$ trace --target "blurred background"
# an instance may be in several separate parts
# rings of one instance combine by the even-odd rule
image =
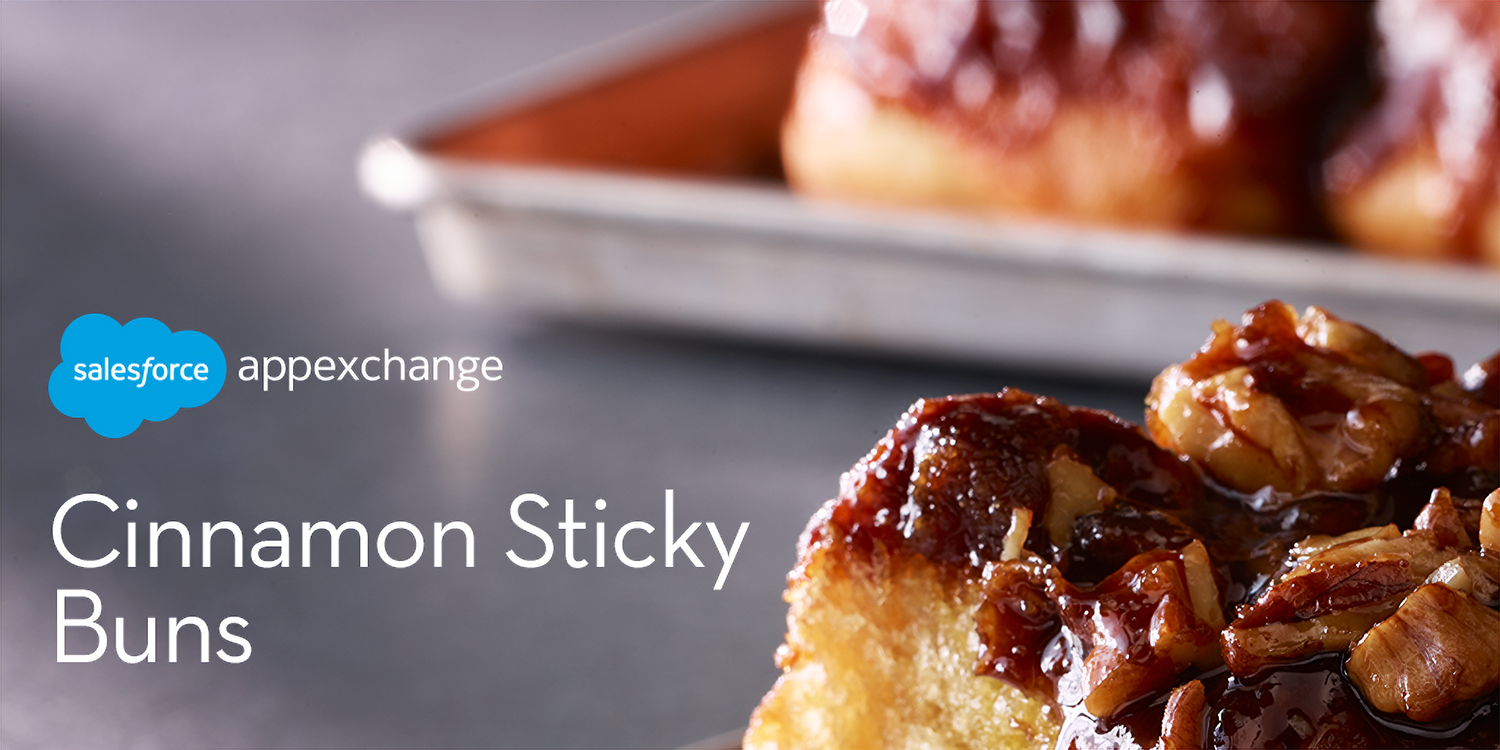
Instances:
[[[0,744],[9,747],[677,746],[741,726],[777,674],[771,657],[784,631],[783,585],[801,528],[848,468],[916,397],[1016,385],[1137,416],[1145,381],[1088,381],[579,325],[477,310],[445,301],[435,290],[408,218],[382,209],[359,192],[354,165],[366,138],[428,105],[685,9],[683,2],[2,4],[0,8],[0,611]],[[147,316],[213,336],[232,364],[242,355],[493,354],[505,361],[504,380],[464,394],[447,384],[360,383],[268,394],[231,379],[213,403],[110,441],[56,412],[43,393],[64,327],[88,311],[124,320]],[[51,547],[50,522],[61,502],[82,491],[140,500],[136,521],[277,521],[358,520],[374,530],[391,521],[468,521],[478,537],[477,566],[277,569],[73,568]],[[506,509],[518,493],[609,502],[605,521],[658,520],[665,488],[674,489],[679,518],[751,526],[723,591],[712,591],[715,552],[701,530],[694,542],[710,568],[515,568],[503,551],[533,541],[510,525]],[[123,617],[135,651],[146,618],[242,616],[255,651],[247,663],[122,664],[112,653],[91,664],[55,663],[55,590],[85,588],[101,596],[104,624]],[[122,518],[73,525],[69,541],[85,553],[123,544]]]
[[[356,175],[369,143],[445,101],[486,101],[476,88],[528,97],[609,56],[597,52],[672,41],[658,24],[699,4],[673,2],[319,3],[0,3],[0,746],[18,747],[676,747],[741,727],[777,674],[772,657],[786,626],[782,592],[801,528],[849,469],[917,398],[1014,386],[1139,421],[1151,371],[1190,354],[1217,315],[1232,317],[1271,289],[1302,306],[1329,292],[1387,315],[1397,341],[1420,349],[1429,334],[1457,342],[1460,368],[1493,349],[1494,273],[1465,267],[1352,273],[1317,249],[1254,257],[1305,271],[1292,282],[1240,263],[1244,248],[1227,241],[1184,263],[1173,238],[1115,235],[1101,253],[1087,234],[1013,232],[1061,251],[1074,267],[1013,267],[1029,294],[996,301],[982,280],[1006,275],[932,238],[957,238],[981,248],[1003,233],[919,217],[887,233],[878,213],[848,213],[785,197],[774,158],[719,165],[753,179],[684,192],[661,183],[508,177],[422,215],[423,234],[516,253],[546,271],[550,250],[465,224],[473,216],[548,242],[577,227],[598,267],[550,269],[621,296],[562,300],[572,319],[457,299],[507,291],[541,301],[556,290],[483,267],[448,266],[436,285],[411,217],[378,204],[419,204],[424,164],[385,162],[411,183]],[[52,548],[52,516],[67,498],[85,491],[138,500],[137,523],[234,521],[248,532],[262,521],[360,521],[373,533],[389,522],[468,522],[477,536],[476,566],[293,568],[74,568]],[[232,375],[213,402],[111,441],[57,412],[44,394],[65,326],[91,311],[207,333],[223,347]],[[536,492],[556,504],[535,517],[553,525],[564,499],[577,499],[583,520],[659,522],[666,489],[674,492],[679,529],[694,520],[749,529],[721,592],[712,589],[718,557],[705,530],[692,539],[706,566],[569,568],[560,557],[534,571],[511,565],[504,551],[538,544],[508,519],[514,497]],[[246,664],[167,662],[160,634],[157,663],[56,663],[56,590],[91,589],[103,602],[102,625],[123,617],[130,651],[140,650],[146,619],[244,617],[254,654]],[[707,279],[689,274],[659,289],[659,307],[634,316],[654,294],[619,282],[696,253],[751,262],[717,281],[736,291],[773,280],[805,296],[759,299],[763,310],[822,310],[827,317],[798,335],[732,337],[733,319],[675,333],[639,324],[672,316],[673,295]],[[947,274],[954,304],[897,315],[907,298],[859,298],[893,327],[860,330],[861,311],[817,304],[822,281],[786,272],[812,236],[857,248],[859,236],[891,243],[879,254]],[[466,394],[449,383],[336,382],[265,392],[234,377],[240,356],[366,356],[388,350],[397,356],[500,356],[505,377]],[[123,517],[71,524],[68,544],[85,557],[124,545]],[[769,264],[741,242],[715,256],[716,223],[783,232]],[[665,216],[691,232],[625,237],[633,209]],[[516,137],[538,148],[590,150],[566,131],[518,128]],[[1085,339],[1137,357],[1119,368],[1086,363]],[[1137,279],[1075,311],[1058,301],[1123,280]],[[1427,297],[1380,291],[1392,278],[1451,292]],[[687,141],[659,135],[656,165],[688,152]],[[675,255],[612,255],[609,248],[650,247],[671,238]],[[603,197],[595,217],[574,222],[564,203]],[[446,145],[455,152],[514,148],[458,136]],[[737,304],[708,283],[693,305]],[[555,202],[529,214],[486,199]],[[966,318],[969,303],[1027,315]],[[842,293],[860,289],[854,264],[847,279],[828,277]],[[990,356],[1020,339],[1028,356]],[[838,339],[849,348],[786,343]]]

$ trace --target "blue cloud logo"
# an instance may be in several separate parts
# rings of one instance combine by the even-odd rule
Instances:
[[[211,337],[196,331],[173,331],[153,318],[139,318],[122,325],[105,314],[88,314],[75,319],[64,331],[61,342],[62,363],[53,369],[48,386],[49,395],[56,408],[66,416],[85,419],[90,428],[103,437],[116,438],[134,433],[143,420],[164,421],[181,409],[203,405],[219,393],[228,373],[223,351]]]

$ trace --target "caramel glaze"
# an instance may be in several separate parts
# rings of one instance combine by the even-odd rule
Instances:
[[[1347,3],[1287,2],[1226,3],[1185,0],[1133,2],[1036,2],[852,0],[869,12],[856,30],[841,29],[835,18],[851,0],[832,0],[818,41],[839,45],[860,83],[873,95],[899,103],[942,127],[1000,149],[1024,148],[1051,126],[1053,114],[1065,103],[1122,107],[1150,115],[1168,137],[1181,139],[1176,153],[1230,143],[1241,155],[1263,155],[1252,159],[1213,157],[1186,160],[1182,165],[1207,181],[1247,167],[1279,193],[1286,210],[1302,209],[1291,229],[1304,232],[1316,229],[1311,207],[1311,179],[1327,136],[1322,126],[1347,98],[1367,84],[1359,54],[1369,35],[1367,7]]]
[[[1298,663],[1274,665],[1254,675],[1236,678],[1215,663],[1182,666],[1151,655],[1151,620],[1166,611],[1189,612],[1184,547],[1199,539],[1210,552],[1221,614],[1252,600],[1276,573],[1290,546],[1311,534],[1337,534],[1392,521],[1407,527],[1433,488],[1456,479],[1416,465],[1395,468],[1379,488],[1363,493],[1317,493],[1273,503],[1222,488],[1192,465],[1156,445],[1138,428],[1108,414],[1013,390],[919,401],[843,480],[840,497],[815,516],[803,541],[805,551],[839,536],[846,553],[872,562],[899,554],[921,554],[951,575],[984,583],[987,598],[975,616],[983,650],[975,671],[1050,695],[1065,717],[1058,747],[1148,747],[1157,741],[1168,690],[1196,677],[1206,686],[1201,736],[1206,747],[1495,747],[1500,707],[1493,692],[1450,724],[1418,726],[1371,710],[1343,674],[1343,654],[1328,654]],[[1000,561],[1016,507],[1043,518],[1052,492],[1045,466],[1062,445],[1118,493],[1113,505],[1075,518],[1071,541],[1055,547],[1043,524],[1032,523],[1022,560]],[[1103,720],[1086,711],[1078,689],[1084,660],[1098,642],[1118,651],[1147,690]],[[1479,489],[1500,487],[1496,471],[1484,468],[1457,477]],[[1203,649],[1204,632],[1183,626],[1182,643]],[[1211,631],[1206,652],[1217,657],[1217,631]],[[1473,376],[1477,389],[1494,377]],[[1174,596],[1177,610],[1162,606]]]
[[[1356,124],[1324,166],[1325,185],[1333,192],[1352,191],[1405,149],[1427,142],[1434,146],[1443,171],[1450,182],[1453,221],[1449,229],[1460,252],[1473,259],[1479,256],[1479,225],[1483,210],[1500,196],[1500,106],[1494,99],[1500,95],[1500,5],[1489,0],[1407,0],[1378,3],[1375,26],[1381,53],[1377,82],[1379,97]]]
[[[1008,531],[1012,507],[1043,513],[1051,495],[1044,467],[1056,446],[1067,445],[1105,481],[1120,490],[1126,498],[1148,507],[1189,508],[1195,504],[1202,490],[1191,467],[1156,446],[1136,428],[1103,411],[1070,408],[1054,400],[1010,389],[1001,393],[920,400],[870,454],[844,476],[840,500],[832,506],[828,522],[845,532],[854,548],[867,553],[876,545],[916,553],[942,565],[977,568],[999,557],[1000,543]],[[1050,547],[1043,532],[1033,529],[1027,540],[1028,547]],[[810,542],[816,542],[826,526],[815,521]]]
[[[1205,684],[1207,710],[1200,720],[1204,748],[1491,748],[1500,746],[1500,707],[1495,694],[1474,704],[1469,711],[1448,722],[1419,725],[1370,709],[1344,673],[1340,654],[1326,654],[1240,680],[1221,669],[1195,676]],[[1150,747],[1156,742],[1167,698],[1164,694],[1151,697],[1109,721],[1097,721],[1085,716],[1076,716],[1063,729],[1057,748]]]

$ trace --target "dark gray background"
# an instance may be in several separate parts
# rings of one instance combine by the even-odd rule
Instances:
[[[0,206],[0,504],[0,745],[21,746],[675,746],[741,725],[776,675],[771,656],[784,630],[783,584],[802,525],[847,469],[916,397],[1017,385],[1137,418],[1146,383],[1095,383],[507,318],[452,306],[434,293],[407,218],[382,212],[357,191],[354,162],[366,137],[429,104],[684,8],[683,3],[325,4],[6,4],[0,5]],[[294,393],[264,393],[232,377],[214,402],[112,441],[55,411],[45,393],[63,328],[84,312],[104,312],[123,322],[144,315],[215,337],[233,365],[241,355],[492,354],[504,358],[505,378],[468,395],[435,383],[310,384]],[[136,522],[237,520],[247,531],[260,521],[360,520],[374,531],[390,521],[468,521],[478,535],[478,567],[293,569],[72,568],[51,547],[51,516],[66,498],[87,490],[141,501]],[[582,517],[660,523],[664,489],[675,490],[680,520],[752,525],[723,591],[711,591],[718,556],[704,531],[693,542],[710,567],[569,569],[559,558],[538,571],[511,566],[503,551],[534,542],[508,523],[508,503],[523,492],[580,500]],[[246,617],[254,656],[245,664],[164,663],[124,665],[112,653],[92,664],[55,664],[55,590],[89,588],[103,599],[105,624],[123,616],[138,651],[146,617]],[[97,509],[69,527],[70,544],[94,553],[123,544],[123,521]]]

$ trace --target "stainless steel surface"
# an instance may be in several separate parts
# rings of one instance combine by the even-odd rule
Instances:
[[[1320,305],[1415,349],[1448,352],[1464,367],[1492,352],[1500,336],[1500,274],[1488,269],[1394,262],[1310,246],[1201,236],[1189,237],[967,219],[937,214],[861,209],[800,200],[782,190],[554,169],[446,164],[412,155],[433,191],[415,210],[418,227],[437,286],[455,299],[581,318],[730,333],[755,338],[1114,376],[1149,377],[1205,340],[1205,321],[1227,318],[1268,299]],[[388,142],[372,146],[372,153],[397,148]]]
[[[775,676],[771,655],[784,630],[783,581],[799,531],[845,470],[915,397],[1016,385],[1137,416],[1145,382],[1061,380],[1011,371],[964,369],[559,325],[452,304],[436,293],[408,221],[368,202],[351,168],[371,130],[444,98],[680,10],[681,3],[569,3],[218,3],[0,4],[0,745],[7,747],[673,747],[741,724]],[[380,352],[496,354],[505,360],[504,380],[471,394],[413,383],[328,383],[280,394],[232,381],[213,402],[112,441],[57,413],[44,394],[64,326],[86,312],[152,318],[214,336],[229,357]],[[49,526],[60,503],[80,491],[140,500],[139,522],[355,519],[375,528],[393,520],[468,520],[479,539],[476,567],[259,569],[73,568],[53,549]],[[703,569],[517,569],[504,550],[531,541],[510,525],[505,509],[518,493],[609,502],[608,521],[654,517],[668,488],[695,519],[752,524],[722,592]],[[87,587],[137,635],[146,617],[246,617],[255,652],[247,663],[55,663],[55,590]],[[119,544],[119,525],[78,525],[79,546]]]

